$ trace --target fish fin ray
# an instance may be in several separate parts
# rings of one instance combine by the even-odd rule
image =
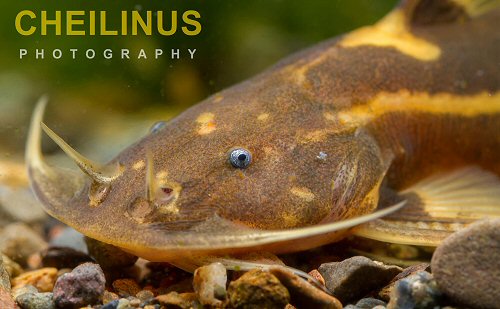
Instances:
[[[469,166],[448,172],[434,175],[421,181],[399,193],[409,201],[404,208],[386,217],[375,220],[355,228],[354,235],[387,242],[429,246],[436,246],[448,235],[479,219],[489,217],[500,218],[500,179],[494,174],[475,166]]]

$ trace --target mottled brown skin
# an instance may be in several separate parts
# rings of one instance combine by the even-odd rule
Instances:
[[[111,184],[109,193],[97,207],[89,207],[88,191],[91,181],[87,180],[84,188],[66,203],[56,204],[46,201],[46,208],[51,214],[94,238],[121,246],[140,255],[150,249],[149,258],[164,248],[183,247],[197,236],[187,235],[185,241],[172,243],[168,236],[218,216],[226,220],[215,221],[215,226],[199,228],[204,232],[221,230],[237,234],[239,226],[270,230],[291,228],[341,220],[372,212],[377,207],[379,186],[400,189],[437,170],[475,163],[500,174],[497,160],[500,156],[499,113],[488,113],[475,118],[421,111],[387,113],[359,126],[349,126],[324,116],[367,104],[381,92],[397,93],[403,89],[411,93],[448,93],[454,96],[474,95],[486,92],[496,94],[500,87],[500,33],[497,29],[500,11],[496,10],[474,18],[410,24],[410,32],[438,46],[442,55],[434,61],[422,61],[391,47],[369,46],[343,47],[338,44],[342,37],[331,40],[290,57],[256,77],[216,94],[181,114],[160,131],[150,134],[118,155],[115,160],[125,167],[124,173]],[[156,210],[149,209],[145,197],[146,168],[133,169],[135,163],[146,159],[148,151],[152,154],[155,172],[166,171],[166,180],[182,188],[176,201],[177,213],[165,211],[171,204],[158,203]],[[253,160],[247,169],[236,169],[228,163],[228,154],[234,147],[242,147],[252,152]],[[328,234],[306,243],[262,247],[277,251],[290,251],[308,248],[331,240]],[[214,130],[206,134],[199,134],[200,124],[196,121],[202,113],[212,113]],[[306,188],[310,190],[301,196],[290,193],[293,188]],[[34,188],[43,201],[45,188],[35,182]],[[321,151],[327,154],[326,160],[316,158]],[[237,225],[220,226],[219,222],[230,222]],[[258,119],[261,114],[268,114],[267,120]],[[133,205],[144,205],[138,210]]]

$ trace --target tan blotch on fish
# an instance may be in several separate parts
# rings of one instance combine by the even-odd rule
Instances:
[[[361,28],[345,36],[339,44],[344,47],[355,47],[367,45],[386,47],[392,47],[404,54],[423,61],[432,61],[438,59],[441,54],[441,49],[436,45],[422,38],[420,38],[409,32],[406,18],[403,12],[399,10],[395,10],[375,25]]]
[[[216,130],[215,116],[213,113],[207,112],[208,113],[204,113],[200,114],[196,120],[196,122],[199,124],[198,129],[198,134],[203,135],[209,134]]]
[[[140,161],[135,162],[132,167],[133,169],[137,171],[145,167],[145,162],[142,160],[138,160]]]
[[[299,141],[301,144],[314,143],[318,142],[323,141],[327,138],[328,134],[328,130],[324,129],[320,130],[316,130],[304,133],[304,134],[299,137]]]
[[[267,113],[263,113],[259,115],[258,115],[257,119],[260,121],[264,121],[268,119],[269,118],[269,114]]]
[[[312,201],[315,197],[314,193],[308,188],[304,187],[292,187],[290,190],[291,193],[296,196],[308,202]]]

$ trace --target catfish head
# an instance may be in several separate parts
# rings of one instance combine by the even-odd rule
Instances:
[[[373,218],[373,212],[377,205],[379,187],[386,170],[383,156],[373,138],[365,131],[330,122],[322,105],[313,104],[277,77],[252,80],[216,95],[193,107],[171,121],[157,123],[143,139],[126,149],[108,164],[101,165],[87,159],[73,149],[41,121],[46,99],[40,101],[33,116],[27,150],[27,161],[32,188],[48,213],[92,238],[115,245],[151,260],[168,260],[183,253],[244,252],[262,247],[276,252],[300,250],[330,241],[347,228]],[[64,170],[45,164],[40,150],[40,138],[42,129],[73,159],[82,172]],[[292,245],[293,240],[309,238],[316,240]]]

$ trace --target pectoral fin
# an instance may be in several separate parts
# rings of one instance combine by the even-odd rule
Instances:
[[[448,235],[478,219],[489,217],[500,217],[500,179],[495,175],[476,166],[459,169],[448,173],[435,175],[420,182],[400,193],[408,202],[404,208],[386,217],[372,221],[355,228],[354,235],[386,242],[427,246],[436,246]]]

